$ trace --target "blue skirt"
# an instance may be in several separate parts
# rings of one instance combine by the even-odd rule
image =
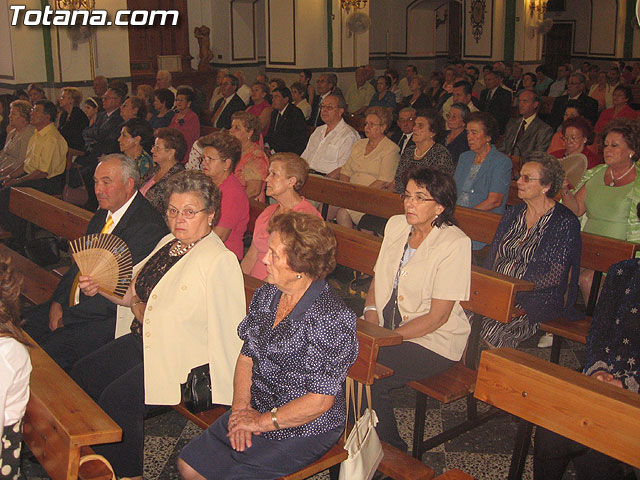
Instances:
[[[187,444],[180,454],[180,458],[207,479],[241,480],[262,480],[275,479],[295,472],[311,464],[323,456],[336,443],[343,431],[342,426],[320,435],[304,437],[293,437],[282,440],[272,440],[259,435],[252,436],[252,446],[243,452],[233,450],[227,436],[228,430],[228,419],[232,411],[228,411],[206,430]]]

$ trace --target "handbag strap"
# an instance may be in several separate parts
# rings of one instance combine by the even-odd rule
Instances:
[[[374,427],[375,427],[373,419],[372,397],[371,392],[371,386],[369,385],[365,385],[365,389],[367,398],[368,407],[370,411],[370,422],[373,428]]]

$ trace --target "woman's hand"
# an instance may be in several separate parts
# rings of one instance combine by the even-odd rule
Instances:
[[[621,380],[615,378],[611,373],[603,371],[598,371],[591,376],[594,378],[602,382],[608,383],[617,387],[622,388],[623,386]]]
[[[89,276],[79,276],[78,281],[78,285],[84,295],[91,297],[96,295],[99,290],[99,285]]]
[[[237,451],[243,451],[247,448],[251,447],[252,443],[251,436],[261,434],[266,429],[260,424],[262,415],[251,407],[233,411],[229,418],[228,425],[228,436],[233,449]]]

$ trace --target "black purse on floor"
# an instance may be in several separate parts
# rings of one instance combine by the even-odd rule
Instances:
[[[189,411],[193,413],[198,413],[212,408],[211,380],[210,376],[209,365],[205,364],[194,368],[189,372],[186,383],[181,384],[182,397],[184,404]]]

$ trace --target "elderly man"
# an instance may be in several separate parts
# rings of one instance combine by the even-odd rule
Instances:
[[[272,93],[272,102],[273,110],[271,114],[269,130],[265,140],[273,152],[293,152],[299,155],[303,152],[307,143],[307,127],[304,119],[304,115],[300,109],[291,103],[292,98],[289,88],[285,87],[281,87],[275,89]]]
[[[538,119],[537,113],[541,100],[540,96],[535,91],[523,90],[518,98],[518,106],[520,117],[510,119],[506,127],[502,144],[499,150],[508,155],[515,155],[522,156],[533,151],[539,151],[546,152],[553,136],[553,129],[539,118]]]
[[[364,68],[361,67],[355,70],[355,82],[348,90],[345,98],[348,112],[354,115],[362,115],[367,108],[371,98],[375,93],[375,89],[370,83],[366,81],[366,73]]]
[[[158,70],[156,77],[156,84],[155,89],[165,88],[171,90],[175,97],[177,93],[177,89],[172,86],[172,76],[170,72],[166,70]]]
[[[217,71],[216,77],[216,86],[211,97],[209,105],[209,110],[213,111],[216,104],[219,99],[222,98],[221,90],[221,86],[225,76],[229,74],[229,70],[226,68],[222,68]]]
[[[96,96],[101,97],[105,94],[108,88],[108,81],[106,77],[101,75],[99,75],[94,78],[93,83],[93,89]]]
[[[405,70],[405,77],[400,80],[398,87],[401,93],[403,98],[408,96],[412,94],[410,87],[411,82],[418,74],[416,65],[408,64]]]
[[[415,122],[416,110],[411,107],[401,109],[398,115],[397,127],[391,132],[390,139],[400,147],[400,156],[408,146],[414,145],[414,142],[412,138]]]
[[[236,94],[239,83],[237,77],[229,74],[224,76],[220,88],[221,97],[214,106],[211,123],[215,128],[230,129],[232,121],[231,118],[234,112],[245,110],[246,106],[242,99]]]
[[[583,116],[589,120],[594,126],[598,118],[598,102],[594,99],[588,96],[586,92],[586,78],[581,73],[574,73],[569,76],[567,84],[567,93],[556,98],[553,105],[552,111],[549,117],[548,122],[552,128],[556,129],[562,124],[564,116],[564,111],[569,100],[575,100],[580,105]]]
[[[323,124],[323,122],[320,113],[320,106],[326,97],[332,93],[341,94],[341,93],[336,92],[337,84],[337,76],[334,74],[321,74],[316,81],[316,94],[313,101],[311,115],[308,124],[315,127]]]
[[[62,278],[50,300],[25,312],[26,322],[24,328],[41,347],[63,368],[68,370],[78,359],[94,351],[113,339],[115,335],[116,305],[101,295],[86,297],[77,286],[78,269],[74,263]],[[95,188],[100,208],[92,218],[87,228],[87,234],[108,233],[120,237],[129,247],[134,265],[144,259],[167,232],[165,223],[161,216],[137,190],[140,178],[135,161],[121,154],[107,155],[95,169]]]
[[[88,163],[87,158],[92,157],[91,174],[100,155],[111,153],[116,153],[120,152],[118,140],[123,122],[120,112],[120,108],[125,99],[122,91],[118,89],[111,89],[110,87],[102,97],[104,111],[99,113],[94,124],[88,127],[83,130],[83,136],[87,153],[83,159],[79,159],[80,164],[84,164]]]
[[[343,119],[346,107],[344,99],[336,95],[328,95],[321,105],[321,113],[322,119],[325,124],[315,129],[309,140],[305,149],[301,156],[308,162],[313,173],[324,175],[330,178],[339,179],[340,170],[349,158],[353,144],[360,139],[358,132],[346,123]]]
[[[570,66],[566,64],[558,65],[557,76],[555,81],[550,85],[549,92],[549,96],[557,98],[564,94],[567,89],[568,78],[570,74]]]
[[[251,88],[246,85],[246,81],[244,73],[241,71],[235,71],[234,75],[238,80],[238,88],[236,92],[237,94],[242,100],[246,106],[248,106],[251,98]]]

